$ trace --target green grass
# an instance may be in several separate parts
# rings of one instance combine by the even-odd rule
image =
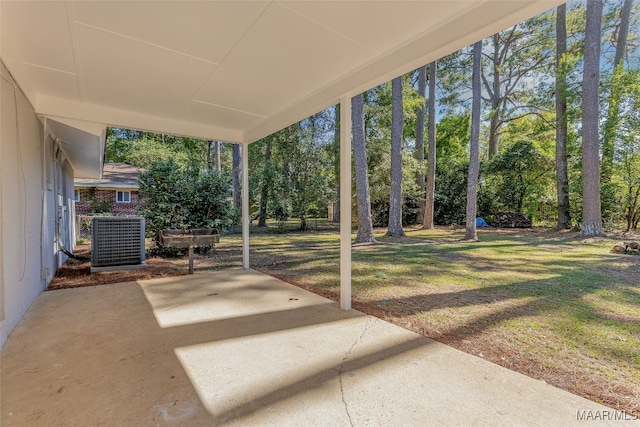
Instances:
[[[357,306],[426,335],[567,389],[618,408],[637,413],[640,407],[640,256],[610,254],[609,250],[618,239],[583,239],[576,233],[560,233],[549,231],[479,231],[479,242],[463,242],[463,231],[440,229],[433,231],[411,230],[404,239],[383,237],[382,231],[376,235],[379,245],[352,247],[353,299]],[[324,221],[317,232],[253,233],[251,237],[251,262],[253,267],[285,278],[295,284],[337,295],[339,291],[339,235]],[[229,236],[224,239],[231,245],[239,243],[239,236]]]

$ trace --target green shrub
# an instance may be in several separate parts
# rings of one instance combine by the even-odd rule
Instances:
[[[214,170],[203,170],[196,168],[187,168],[179,166],[173,159],[155,162],[146,172],[141,173],[139,179],[140,185],[139,192],[141,199],[139,212],[145,219],[147,237],[152,238],[160,252],[165,255],[177,255],[185,251],[172,248],[163,248],[160,244],[160,232],[165,229],[217,228],[222,233],[232,222],[232,208],[230,200],[230,179]]]

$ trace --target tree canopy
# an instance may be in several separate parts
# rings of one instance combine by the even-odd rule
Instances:
[[[528,20],[489,37],[480,44],[482,55],[478,151],[480,164],[477,188],[477,214],[490,220],[493,213],[505,210],[529,214],[536,224],[583,227],[586,205],[600,210],[604,227],[637,228],[640,221],[640,82],[639,7],[630,0],[604,2],[602,17],[591,17],[595,23],[587,27],[587,10],[591,2],[572,0],[567,5]],[[466,218],[471,113],[472,51],[470,46],[439,59],[428,77],[424,66],[395,80],[395,87],[389,82],[362,93],[364,152],[358,156],[359,174],[366,168],[372,225],[387,226],[390,212],[402,212],[401,225],[421,223],[427,196],[425,182],[430,157],[434,157],[433,223],[437,225],[465,224]],[[327,216],[329,202],[337,203],[339,114],[335,105],[249,146],[250,210],[263,226],[269,218],[280,222],[295,218],[305,230],[310,216]],[[215,142],[111,128],[108,135],[107,158],[111,161],[125,161],[149,170],[158,162],[181,170],[206,171],[216,168]],[[584,54],[594,42],[600,50],[594,87],[598,90],[584,105],[585,67],[593,67],[592,59]],[[232,144],[220,144],[220,171],[227,177],[233,173]],[[585,179],[603,184],[596,194],[601,196],[601,203],[585,190]],[[431,156],[424,138],[430,121],[434,138]],[[594,103],[598,116],[594,119],[584,107]],[[585,136],[590,142],[588,153],[583,144]],[[394,217],[395,233],[400,225]],[[392,181],[397,184],[392,198]]]

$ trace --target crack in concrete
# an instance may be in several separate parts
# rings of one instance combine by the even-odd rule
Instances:
[[[372,316],[368,316],[367,322],[361,334],[352,344],[343,357],[338,371],[341,397],[349,422],[352,427],[354,426],[345,397],[344,392],[343,376],[345,363],[348,359],[350,354],[357,344],[361,342],[363,338],[366,333],[370,328],[378,319]]]

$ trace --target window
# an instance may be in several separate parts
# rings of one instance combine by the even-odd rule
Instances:
[[[80,200],[80,194],[79,190],[75,189],[74,190],[74,201],[79,202]]]
[[[131,201],[131,192],[129,191],[117,191],[116,194],[116,202],[119,203],[130,203]]]

